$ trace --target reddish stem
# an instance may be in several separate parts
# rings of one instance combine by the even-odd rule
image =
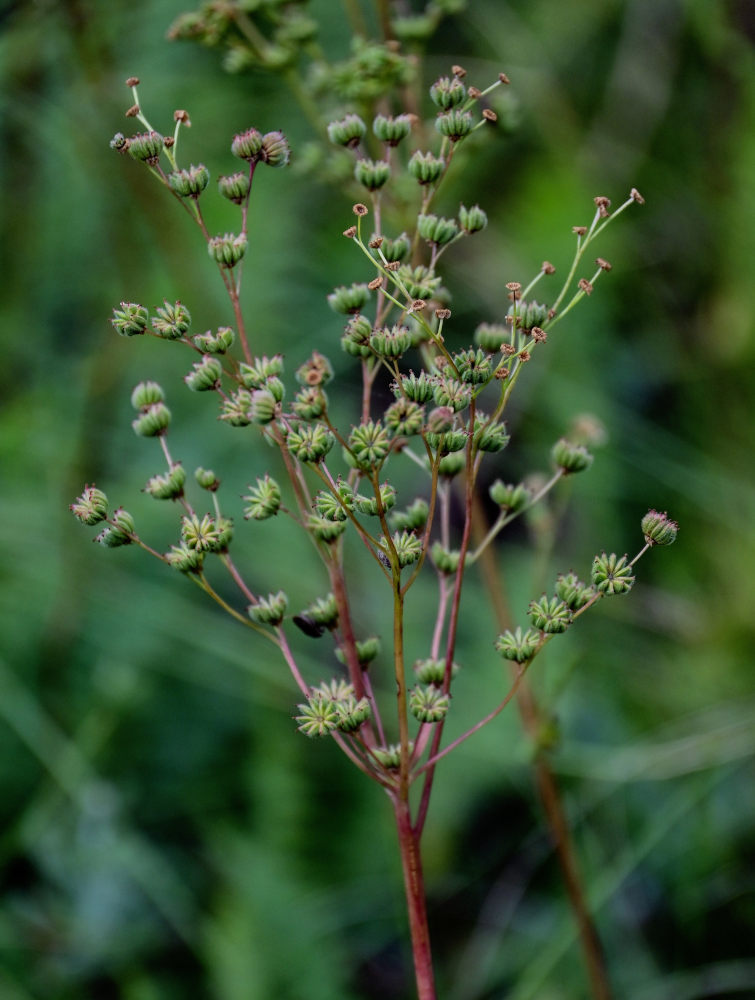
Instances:
[[[400,796],[395,796],[393,802],[397,828],[407,904],[418,1000],[436,1000],[429,931],[427,919],[425,894],[418,833],[413,829],[408,801]]]

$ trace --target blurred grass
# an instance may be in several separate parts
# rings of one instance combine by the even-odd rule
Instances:
[[[91,479],[132,510],[148,536],[170,543],[173,519],[136,492],[157,467],[154,452],[129,429],[129,389],[143,376],[164,382],[175,417],[174,452],[188,465],[214,465],[232,497],[264,470],[269,456],[217,426],[203,399],[187,399],[171,350],[114,337],[106,318],[118,300],[186,297],[198,330],[231,318],[183,219],[131,162],[114,157],[106,142],[122,124],[125,76],[138,72],[150,117],[165,119],[175,105],[191,110],[190,154],[221,172],[229,135],[250,124],[287,130],[295,152],[311,135],[285,91],[267,77],[226,77],[212,52],[166,43],[164,30],[186,3],[150,0],[137,4],[50,1],[8,4],[0,13],[3,225],[0,414],[0,713],[1,861],[0,991],[8,1000],[184,997],[403,998],[403,906],[389,816],[332,747],[309,744],[291,732],[296,695],[284,669],[184,582],[132,551],[101,551],[71,519],[66,504]],[[587,221],[594,193],[620,199],[635,184],[648,202],[608,234],[603,254],[616,265],[587,305],[557,329],[512,412],[513,442],[496,474],[510,479],[547,465],[548,448],[576,413],[590,411],[606,424],[610,439],[587,478],[575,480],[551,569],[586,570],[595,550],[636,548],[639,518],[648,505],[669,510],[682,524],[678,545],[642,560],[637,589],[625,603],[606,602],[540,664],[532,682],[561,731],[551,764],[559,775],[619,998],[755,996],[751,956],[753,808],[752,567],[755,554],[752,410],[755,111],[751,14],[745,4],[666,0],[475,2],[436,39],[426,79],[461,61],[476,83],[506,69],[514,131],[477,142],[443,207],[479,198],[492,223],[467,255],[448,256],[456,330],[500,317],[502,284],[531,275],[546,256],[562,269],[571,254],[571,226]],[[461,1000],[504,997],[572,1000],[584,991],[571,923],[531,786],[530,751],[510,713],[444,762],[425,844],[443,993]],[[292,171],[263,177],[246,299],[261,353],[284,349],[289,372],[330,335],[346,421],[351,390],[326,292],[362,274],[341,234],[351,200]],[[255,589],[286,587],[301,605],[328,588],[306,546],[292,550],[283,530],[239,526],[240,548]],[[462,639],[465,670],[453,705],[457,732],[501,693],[500,669],[489,649],[495,627],[479,584],[469,581]],[[510,602],[520,620],[537,578],[521,530],[501,550]],[[378,628],[370,579],[355,577],[357,625],[366,634]],[[328,25],[327,44],[339,55],[347,42],[337,6],[323,1],[311,7]],[[300,642],[306,677],[321,677],[323,649]],[[417,594],[418,621],[431,613],[430,587]],[[232,225],[219,207],[213,228]]]

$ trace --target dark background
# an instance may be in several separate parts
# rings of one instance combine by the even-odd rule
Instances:
[[[308,741],[294,732],[296,692],[284,666],[183,579],[135,550],[96,548],[66,509],[84,482],[95,482],[132,511],[144,536],[162,550],[176,538],[175,515],[138,491],[161,464],[153,444],[132,434],[129,391],[141,377],[162,380],[175,418],[170,446],[187,467],[211,466],[223,477],[237,523],[237,555],[256,591],[286,588],[296,609],[328,589],[307,546],[279,525],[246,525],[236,497],[268,467],[270,453],[215,421],[214,404],[183,389],[186,355],[151,340],[125,341],[107,323],[111,308],[124,298],[154,304],[181,297],[193,311],[196,333],[232,319],[189,221],[137,164],[107,148],[131,99],[122,80],[138,73],[147,117],[166,131],[175,106],[191,110],[186,155],[217,173],[232,170],[229,137],[249,125],[286,130],[295,154],[290,171],[267,171],[255,193],[245,304],[258,352],[285,352],[288,374],[317,347],[335,362],[346,426],[353,417],[352,365],[338,350],[341,324],[324,302],[332,287],[364,277],[354,251],[339,234],[350,222],[351,195],[296,168],[312,132],[279,77],[225,74],[218,53],[164,38],[185,0],[9,3],[0,7],[2,258],[0,399],[0,995],[5,1000],[128,1000],[406,997],[403,900],[389,808],[329,744]],[[472,140],[442,209],[478,200],[491,217],[488,230],[446,257],[460,347],[480,320],[500,320],[506,280],[527,280],[545,257],[568,268],[575,225],[589,222],[596,193],[620,203],[634,184],[648,200],[610,229],[599,251],[615,265],[591,299],[564,321],[521,383],[510,423],[512,443],[492,473],[510,480],[547,467],[549,447],[577,414],[592,413],[608,431],[592,469],[540,519],[513,532],[499,554],[516,620],[558,569],[587,572],[594,552],[640,548],[639,519],[650,505],[680,521],[679,542],[642,559],[631,597],[604,602],[533,667],[533,682],[560,735],[549,757],[561,786],[617,997],[638,1000],[755,996],[753,876],[753,563],[755,559],[752,409],[755,114],[751,8],[743,2],[648,0],[472,0],[466,12],[444,23],[427,56],[426,85],[458,61],[482,87],[503,68],[511,78],[498,128]],[[512,710],[441,765],[424,844],[442,997],[566,1000],[586,995],[572,924],[533,788],[530,746]],[[505,687],[492,641],[497,631],[481,585],[470,577],[465,597],[454,733],[495,705]],[[355,615],[363,634],[385,630],[379,585],[362,564],[353,571]],[[349,31],[339,3],[311,3],[330,57],[346,55]],[[311,681],[332,673],[330,650],[301,641],[300,656]],[[430,584],[416,596],[415,655],[420,656],[435,594]],[[210,216],[215,232],[235,225],[228,205]]]

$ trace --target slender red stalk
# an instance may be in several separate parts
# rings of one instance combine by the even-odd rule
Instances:
[[[429,931],[427,919],[425,893],[419,841],[419,836],[413,829],[408,801],[397,794],[393,799],[408,912],[414,967],[416,980],[418,1000],[436,1000]]]

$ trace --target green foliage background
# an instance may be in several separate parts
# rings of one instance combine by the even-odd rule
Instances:
[[[296,170],[296,152],[312,135],[284,85],[265,75],[227,76],[214,52],[166,42],[165,31],[186,0],[6,2],[0,14],[3,207],[0,416],[0,996],[9,1000],[170,1000],[174,998],[351,1000],[406,997],[403,904],[389,809],[329,745],[309,742],[292,731],[296,693],[284,667],[180,578],[135,551],[94,548],[66,510],[83,483],[95,480],[163,548],[174,538],[173,514],[137,492],[159,466],[154,450],[131,433],[128,394],[140,377],[163,381],[174,413],[173,449],[185,464],[215,467],[233,497],[266,468],[269,456],[217,422],[210,404],[183,391],[183,362],[167,345],[119,339],[106,321],[118,300],[184,299],[199,331],[231,318],[189,222],[145,173],[107,148],[129,102],[124,77],[139,74],[144,107],[157,124],[181,106],[191,110],[190,157],[218,173],[230,168],[229,137],[248,125],[288,132],[295,166],[260,178],[245,300],[259,352],[284,351],[289,373],[316,347],[330,354],[341,380],[344,420],[351,419],[350,363],[337,349],[341,326],[324,301],[332,286],[364,277],[343,230],[353,198]],[[602,253],[616,265],[590,300],[563,323],[520,387],[511,444],[494,474],[510,479],[547,466],[548,449],[576,413],[591,412],[605,423],[610,439],[588,476],[577,478],[560,517],[518,532],[500,549],[510,601],[518,616],[558,569],[586,571],[594,551],[638,549],[640,517],[650,505],[670,512],[682,525],[677,545],[644,558],[632,596],[602,604],[536,667],[535,685],[561,732],[550,758],[561,784],[618,998],[755,997],[753,863],[753,564],[755,560],[752,413],[755,108],[751,12],[745,3],[698,0],[471,0],[467,12],[445,23],[429,54],[426,83],[459,61],[482,87],[503,68],[512,79],[507,127],[476,136],[445,209],[478,200],[491,217],[490,229],[449,258],[455,329],[465,344],[477,321],[500,319],[505,281],[528,278],[546,257],[562,268],[571,260],[571,226],[589,221],[595,193],[620,201],[635,184],[648,200],[608,233]],[[510,711],[441,766],[427,834],[428,879],[442,990],[448,1000],[569,1000],[586,994],[571,922],[533,788],[529,747]],[[257,531],[237,518],[240,554],[256,590],[286,588],[299,607],[327,589],[305,545],[277,526]],[[457,732],[499,700],[505,683],[492,644],[496,628],[478,583],[466,595]],[[345,55],[349,35],[340,3],[312,0],[332,57]],[[375,629],[373,577],[355,577],[357,619],[366,634]],[[304,641],[300,650],[311,680],[332,672],[329,653]],[[552,528],[556,554],[530,555]],[[419,622],[431,612],[431,588],[417,597]],[[229,209],[216,208],[215,231],[233,226]]]

